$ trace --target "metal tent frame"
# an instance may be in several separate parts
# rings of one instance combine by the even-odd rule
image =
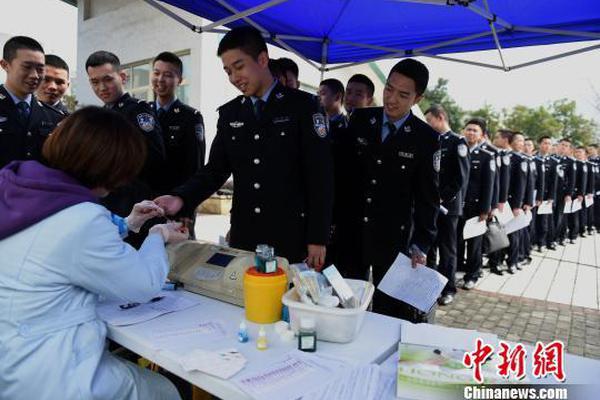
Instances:
[[[413,56],[421,56],[508,72],[530,66],[594,50],[600,48],[600,44],[595,44],[575,50],[537,59],[511,66],[506,63],[498,34],[515,31],[580,37],[592,40],[600,40],[600,33],[540,28],[528,26],[514,25],[493,13],[488,4],[488,0],[483,0],[485,9],[471,3],[475,0],[392,0],[397,2],[416,3],[450,7],[456,6],[465,8],[485,19],[488,23],[489,30],[415,49],[401,49],[333,39],[326,37],[313,37],[297,35],[287,35],[269,31],[251,19],[252,15],[283,3],[290,0],[270,0],[245,10],[239,10],[229,4],[227,0],[216,0],[214,1],[232,14],[227,17],[213,22],[204,26],[198,26],[191,23],[155,0],[144,0],[146,3],[197,33],[211,32],[226,33],[229,29],[217,28],[235,21],[242,20],[262,32],[263,36],[296,55],[321,72],[321,80],[326,72],[381,60]],[[430,50],[481,38],[492,36],[499,56],[500,64],[498,65],[456,58],[443,55],[429,53]],[[352,62],[335,65],[327,62],[328,52],[330,44],[337,44],[382,51],[386,54],[357,62]],[[290,45],[288,41],[308,41],[321,43],[322,48],[320,65],[314,62]]]

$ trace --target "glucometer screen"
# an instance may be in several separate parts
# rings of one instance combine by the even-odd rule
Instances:
[[[225,254],[221,253],[215,253],[214,255],[210,257],[207,261],[208,264],[224,267],[226,267],[235,256]]]

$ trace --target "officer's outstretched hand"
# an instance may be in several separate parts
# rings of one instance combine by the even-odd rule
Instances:
[[[148,200],[143,201],[135,204],[131,212],[127,218],[127,225],[129,230],[137,233],[145,222],[150,219],[156,217],[164,216],[164,210],[159,206],[152,201]]]
[[[163,238],[164,242],[168,244],[177,243],[181,242],[189,238],[189,232],[187,228],[181,223],[177,222],[170,222],[165,224],[160,224],[152,226],[149,231],[150,234],[155,233],[160,233]]]
[[[163,209],[166,215],[176,215],[180,211],[183,206],[183,199],[177,196],[169,195],[164,195],[158,197],[154,199],[154,203]]]
[[[306,261],[307,265],[319,272],[323,267],[325,262],[326,250],[326,246],[320,245],[308,244],[308,253]]]

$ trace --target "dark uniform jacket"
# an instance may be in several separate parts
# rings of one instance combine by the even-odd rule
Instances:
[[[447,215],[451,215],[458,216],[462,215],[463,209],[464,198],[468,184],[470,165],[470,158],[467,144],[465,139],[450,131],[440,136],[441,163],[439,178],[441,205],[448,210]]]
[[[166,152],[166,161],[162,174],[161,191],[167,192],[184,183],[197,171],[204,166],[205,154],[205,131],[203,118],[200,112],[176,99],[168,110],[159,115],[156,109],[156,101],[151,102],[150,104],[159,121]]]
[[[344,201],[343,196],[348,192],[347,188],[352,186],[355,179],[350,172],[352,167],[352,160],[347,157],[351,152],[348,148],[349,142],[347,139],[347,130],[348,120],[345,115],[341,114],[334,119],[329,121],[329,132],[332,144],[332,150],[334,166],[334,183],[335,187],[334,194],[333,221],[334,226],[340,217],[338,212],[343,205]]]
[[[438,173],[440,169],[441,155],[439,148],[439,134],[423,121],[410,114],[402,126],[382,142],[381,136],[384,111],[382,107],[356,109],[350,118],[348,132],[355,168],[350,172],[355,176],[352,190],[345,198],[345,217],[336,225],[340,232],[339,247],[342,253],[341,267],[345,276],[365,278],[369,266],[373,267],[374,280],[377,284],[400,252],[407,254],[413,244],[426,254],[436,237],[436,220],[440,202],[438,183]]]
[[[508,201],[512,209],[522,208],[525,203],[526,205],[526,193],[528,178],[529,162],[524,154],[517,152],[513,152],[511,158],[511,175],[508,199]]]
[[[0,168],[4,167],[8,163],[15,160],[36,160],[40,161],[42,158],[41,153],[42,147],[46,139],[58,124],[65,116],[62,112],[44,104],[36,99],[34,94],[31,98],[29,120],[25,125],[21,124],[18,110],[12,98],[3,85],[0,85]]]
[[[544,200],[544,196],[546,181],[546,169],[545,164],[547,158],[537,155],[533,157],[535,164],[536,173],[535,198],[535,202],[540,202]]]
[[[524,205],[528,205],[532,207],[535,205],[535,201],[537,196],[537,187],[538,183],[537,168],[536,163],[534,157],[525,154],[524,156],[528,163],[527,168],[527,176],[526,187],[525,192]]]
[[[596,168],[596,163],[588,159],[586,163],[587,167],[587,183],[586,187],[587,189],[585,193],[591,195],[595,194],[595,182],[597,173]]]
[[[65,104],[61,101],[59,101],[59,102],[53,105],[51,104],[46,104],[53,108],[61,112],[66,116],[69,116],[70,114],[69,110],[68,109]]]
[[[500,187],[498,203],[505,203],[508,199],[508,195],[510,183],[511,171],[510,167],[511,163],[512,151],[509,149],[500,149],[499,154],[501,159],[500,176]]]
[[[585,196],[587,188],[588,171],[588,167],[585,161],[576,160],[576,176],[575,183],[574,196]]]
[[[499,201],[500,203],[501,185],[501,176],[502,158],[499,149],[490,143],[483,141],[479,147],[491,153],[496,164],[496,170],[494,173],[494,184],[492,198],[492,209],[497,208]]]
[[[559,176],[558,171],[560,167],[559,160],[552,156],[544,156],[544,174],[545,178],[544,189],[543,193],[542,200],[546,201],[549,200],[555,201],[557,198],[557,189],[559,180]]]
[[[594,194],[596,195],[600,195],[600,157],[596,157],[591,160],[595,163],[594,185]]]
[[[563,201],[565,196],[569,196],[573,197],[575,194],[575,189],[577,169],[576,163],[574,158],[566,156],[561,156],[561,163],[563,174],[563,184],[559,191],[559,195],[561,196]]]
[[[464,215],[464,219],[468,219],[477,216],[488,213],[492,210],[492,203],[496,178],[497,165],[494,154],[484,149],[479,145],[472,149],[470,153],[470,161],[471,165],[467,191],[465,196]]]
[[[211,148],[208,163],[187,182],[171,192],[183,198],[186,208],[195,207],[220,188],[232,173],[235,185],[231,218],[230,243],[232,247],[254,251],[257,244],[268,244],[274,247],[276,254],[287,258],[291,262],[300,262],[305,258],[308,244],[326,245],[329,237],[333,197],[333,170],[331,149],[324,116],[317,112],[317,106],[312,97],[301,91],[286,88],[278,83],[272,90],[259,120],[255,116],[251,98],[240,96],[220,107],[217,133]]]
[[[162,181],[162,174],[165,163],[165,151],[160,126],[156,121],[156,117],[149,104],[142,100],[135,99],[125,92],[111,108],[116,111],[125,115],[144,137],[147,145],[147,156],[142,171],[133,182],[110,193],[102,202],[110,211],[121,216],[127,216],[131,211],[134,204],[145,199],[152,199],[161,193]]]

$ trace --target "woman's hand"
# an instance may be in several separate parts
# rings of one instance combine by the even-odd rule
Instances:
[[[127,218],[127,224],[129,230],[137,233],[141,228],[146,221],[152,218],[157,217],[164,216],[164,210],[159,206],[152,201],[148,200],[145,200],[141,202],[134,205],[131,214]]]
[[[149,231],[150,234],[155,233],[159,233],[162,235],[164,242],[168,244],[177,243],[181,242],[189,238],[189,230],[182,223],[178,222],[171,222],[164,224],[160,224],[152,226]]]

